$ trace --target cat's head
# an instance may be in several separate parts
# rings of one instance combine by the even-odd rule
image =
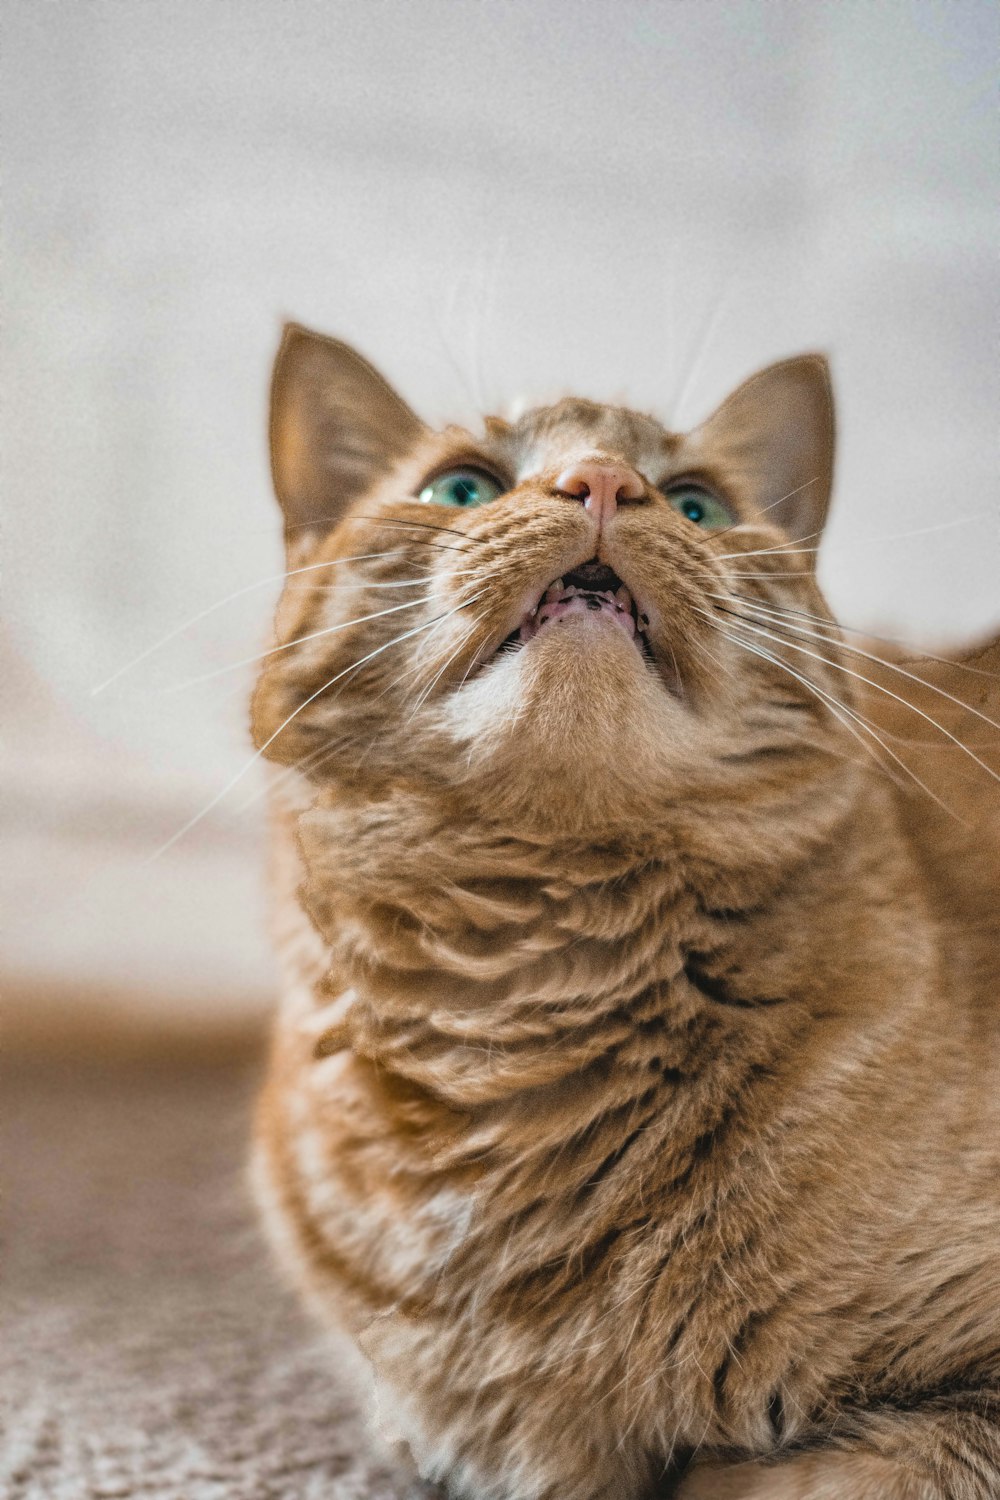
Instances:
[[[366,785],[377,799],[410,793],[439,798],[459,818],[476,811],[497,823],[578,836],[661,826],[680,809],[726,811],[730,826],[751,830],[844,776],[844,682],[833,666],[798,654],[771,608],[800,611],[802,620],[830,620],[812,573],[832,478],[833,410],[826,361],[812,354],[773,365],[742,384],[716,412],[690,433],[674,434],[649,415],[571,398],[509,421],[488,417],[481,432],[429,430],[358,353],[293,325],[285,331],[274,375],[271,430],[274,481],[284,514],[290,571],[277,615],[277,647],[266,656],[253,704],[257,746],[317,788]]]

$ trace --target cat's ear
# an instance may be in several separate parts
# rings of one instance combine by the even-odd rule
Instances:
[[[770,365],[747,380],[689,437],[699,451],[724,476],[736,499],[798,539],[818,535],[824,524],[832,486],[835,430],[833,397],[827,360],[820,354],[808,354]]]
[[[347,507],[406,454],[424,430],[421,422],[371,365],[346,344],[314,333],[296,323],[285,326],[275,365],[271,389],[270,442],[273,479],[289,539],[326,532],[339,521]]]

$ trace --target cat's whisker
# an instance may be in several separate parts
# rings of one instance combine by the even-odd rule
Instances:
[[[157,860],[206,817],[260,760],[267,750],[292,722],[313,702],[337,683],[385,651],[435,624],[440,617],[436,617],[399,635],[375,648],[365,656],[328,680],[306,698],[291,712],[235,774],[207,803],[148,858],[147,864]]]
[[[947,699],[965,711],[973,715],[995,730],[1000,731],[1000,723],[946,690],[928,681],[920,675],[882,657],[837,639],[835,635],[825,634],[802,625],[786,622],[785,617],[789,612],[772,606],[760,604],[741,595],[729,596],[712,593],[710,597],[738,602],[768,616],[777,616],[782,628],[822,643],[826,642],[852,654],[863,658],[898,674]],[[832,622],[824,622],[821,617],[812,616],[817,623],[825,625],[827,630],[836,633],[839,628]],[[944,658],[933,658],[940,661]]]
[[[883,535],[855,535],[850,539],[856,544],[892,542],[963,526],[987,518],[987,513],[981,512],[925,527]],[[821,548],[800,548],[797,544],[821,536],[823,531],[817,531],[768,548],[729,554],[717,554],[717,560],[725,560],[729,558],[743,558],[773,554],[792,555],[798,552],[818,552]],[[734,528],[727,528],[714,535],[719,536]]]
[[[368,520],[382,524],[411,529],[428,530],[437,533],[449,534],[461,538],[463,542],[481,545],[487,545],[486,539],[472,536],[458,529],[429,522],[406,521],[399,518],[368,514],[354,511],[345,518],[343,524],[347,524],[355,520]]]
[[[954,669],[995,680],[1000,679],[1000,674],[973,666],[965,662],[935,654],[914,646],[912,642],[879,634],[875,631],[848,626],[820,615],[786,605],[778,605],[769,600],[767,607],[777,613],[807,620],[834,630],[899,647],[912,651],[920,658],[942,664]],[[744,577],[754,579],[761,577],[787,577],[783,574],[731,573],[730,577]],[[743,603],[752,603],[756,607],[764,607],[760,602],[739,594],[731,596]],[[716,598],[725,598],[725,595],[711,594]],[[882,661],[883,665],[889,666],[888,662]]]
[[[464,367],[460,365],[449,337],[450,326],[453,322],[459,294],[462,285],[462,276],[456,276],[449,288],[443,315],[443,319],[435,318],[434,325],[443,350],[474,408],[481,411],[483,408],[475,387],[475,381]]]
[[[721,561],[733,559],[744,559],[761,556],[778,555],[782,556],[815,554],[821,550],[819,546],[805,547],[784,543],[771,547],[752,550],[740,551],[728,554],[715,554],[716,560]],[[821,534],[817,532],[795,540],[795,542],[808,540],[812,537]]]
[[[712,661],[717,668],[731,678],[735,675],[733,668],[714,653],[710,651],[704,643],[696,640],[692,636],[688,644]]]
[[[784,571],[767,571],[762,568],[751,570],[740,571],[734,570],[726,570],[726,579],[755,580],[774,580],[788,584],[801,581],[802,575],[794,574]]]
[[[243,812],[256,803],[272,789],[277,789],[298,772],[313,771],[321,769],[333,755],[355,743],[366,743],[360,740],[347,738],[336,741],[334,745],[324,744],[304,756],[292,766],[270,777],[269,785],[257,790],[237,808],[237,812]],[[395,687],[419,669],[412,665],[396,677],[370,701],[377,702]],[[427,635],[432,635],[439,626],[450,617],[451,612],[446,612],[429,630]],[[476,595],[472,602],[482,595]],[[404,636],[397,639],[408,638]]]
[[[700,374],[712,340],[733,290],[734,277],[730,277],[720,292],[713,307],[705,319],[697,336],[688,366],[682,378],[680,388],[671,402],[670,426],[677,430],[681,411]]]
[[[466,647],[485,615],[481,613],[473,618],[456,647],[447,657],[429,684],[420,692],[408,716],[408,723],[424,704],[448,668]]]
[[[461,601],[451,609],[438,616],[424,640],[428,639],[444,624],[456,614],[462,610],[470,607],[484,597],[487,591],[485,587],[465,601]],[[421,664],[416,662],[395,676],[371,701],[375,702],[382,698],[387,693],[398,687],[410,677],[417,675],[421,669]]]
[[[724,638],[777,667],[797,681],[830,710],[838,720],[862,745],[869,756],[875,755],[871,748],[844,719],[845,714],[874,737],[879,738],[873,726],[865,716],[842,702],[811,679],[798,672],[774,653],[759,645],[735,634],[721,626],[715,612],[700,609],[703,618]],[[895,776],[875,758],[882,770],[896,782]]]
[[[295,590],[319,592],[330,592],[364,589],[380,590],[401,588],[429,583],[434,575],[426,573],[409,579],[379,582],[362,579],[352,583],[316,584],[288,585],[289,590]],[[470,568],[449,572],[448,578],[458,578],[476,575],[481,570]]]
[[[741,621],[743,627],[776,643],[784,648],[793,650],[869,685],[919,716],[951,741],[994,780],[1000,783],[1000,776],[955,734],[930,715],[906,698],[873,679],[847,666],[773,633],[734,610],[724,609],[724,613]],[[961,706],[966,707],[959,699],[952,699]],[[837,642],[829,641],[830,646],[838,646]],[[914,674],[906,674],[921,682]],[[799,627],[783,627],[789,629],[799,629]]]
[[[798,537],[790,538],[769,547],[748,551],[743,551],[733,554],[716,554],[717,560],[724,560],[730,557],[743,558],[775,554],[780,555],[793,554],[800,551],[806,553],[819,551],[820,547],[803,548],[801,544],[823,537],[825,528],[821,527],[811,532]],[[757,526],[755,521],[747,521],[744,525],[752,530]],[[710,533],[711,539],[723,533]]]
[[[393,680],[377,697],[381,698],[384,694],[392,689],[399,687],[410,678],[418,677],[424,669],[424,663],[418,659],[398,674]],[[461,609],[469,607],[485,596],[488,589],[484,587],[469,599],[461,601],[456,609],[443,616],[440,623],[444,623]],[[424,648],[439,627],[436,626],[430,633],[420,645]]]
[[[790,675],[826,706],[847,731],[858,741],[887,777],[896,785],[902,788],[903,784],[879,759],[876,753],[846,719],[855,722],[870,735],[911,780],[951,817],[964,823],[916,774],[886,743],[865,717],[841,702],[767,649],[722,628],[713,620],[713,627],[726,638],[749,653],[757,656]]]
[[[347,557],[341,557],[307,565],[260,579],[235,591],[201,610],[176,627],[123,665],[101,683],[91,689],[91,696],[97,696],[118,680],[193,626],[233,601],[263,587],[284,583],[286,579],[302,574],[347,563],[405,555],[405,548],[400,548],[387,551],[383,550]]]
[[[239,816],[244,814],[266,797],[279,789],[298,774],[302,774],[319,769],[331,756],[352,743],[350,737],[332,743],[326,743],[313,750],[308,752],[292,765],[283,768],[280,772],[276,771],[234,808],[235,815]]]
[[[162,690],[166,694],[177,693],[207,681],[214,680],[249,665],[263,661],[276,654],[283,652],[310,641],[398,612],[434,602],[432,594],[416,600],[411,600],[304,635],[228,665],[196,676]]]
[[[488,410],[490,403],[486,400],[483,363],[483,337],[487,321],[492,316],[499,279],[500,263],[507,247],[508,237],[500,233],[496,238],[489,264],[484,263],[482,267],[480,293],[476,300],[476,315],[471,324],[470,357],[474,385],[477,397],[477,411],[484,412]]]
[[[816,475],[758,510],[756,515],[763,515],[786,502],[812,485],[818,482],[820,476]],[[712,532],[712,539],[717,540],[744,525],[749,524],[754,524],[754,522],[736,521],[730,526]]]
[[[968,515],[901,532],[879,535],[861,535],[854,539],[865,544],[897,541],[953,529],[957,527],[992,518],[991,512],[983,511]]]
[[[475,667],[481,664],[481,660],[478,656],[474,656],[470,661],[457,685],[457,689],[461,689],[467,681],[471,672],[473,671]]]

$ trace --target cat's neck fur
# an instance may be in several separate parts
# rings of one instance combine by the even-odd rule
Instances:
[[[883,789],[874,779],[860,778],[851,799],[780,864],[769,857],[767,875],[711,866],[682,828],[659,851],[615,841],[593,846],[538,841],[475,822],[459,824],[432,800],[372,801],[329,794],[302,816],[279,814],[284,839],[296,839],[299,858],[284,861],[322,941],[313,953],[309,983],[321,1007],[334,1006],[319,1050],[347,1047],[460,1111],[489,1110],[516,1098],[519,1111],[568,1080],[611,1069],[659,1069],[677,1078],[707,1078],[727,1096],[746,1088],[755,1070],[777,1068],[793,1051],[800,1078],[803,1037],[824,1034],[826,1048],[871,1046],[871,1033],[900,1020],[886,995],[920,997],[932,963],[931,942],[909,940],[924,916],[922,892]]]

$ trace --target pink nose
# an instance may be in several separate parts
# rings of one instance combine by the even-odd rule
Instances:
[[[605,525],[621,503],[643,499],[645,492],[644,483],[636,471],[626,464],[593,460],[584,460],[564,470],[556,480],[556,492],[584,501],[584,507],[592,512],[599,528]]]

